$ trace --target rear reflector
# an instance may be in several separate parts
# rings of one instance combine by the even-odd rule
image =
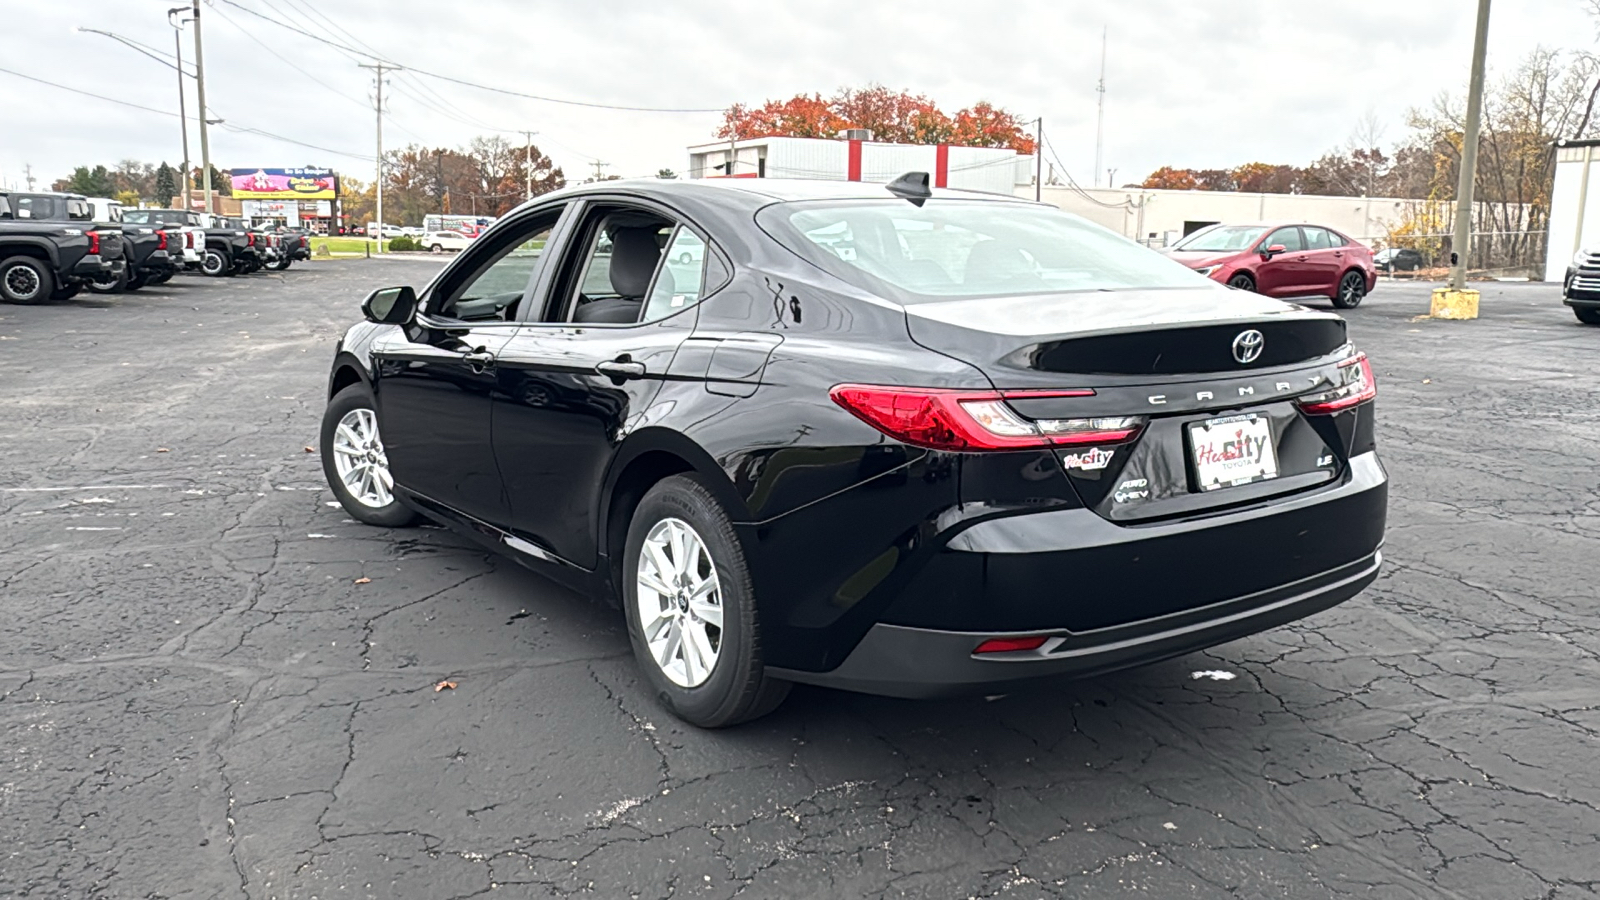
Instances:
[[[1331,391],[1298,400],[1299,408],[1306,414],[1320,415],[1336,413],[1375,399],[1376,393],[1376,381],[1370,363],[1365,353],[1359,353],[1339,364],[1341,384]]]
[[[883,433],[905,443],[932,449],[961,452],[1030,449],[1064,446],[1115,443],[1131,440],[1142,429],[1146,419],[1137,416],[1070,419],[1032,420],[1022,417],[1005,401],[1009,397],[1019,399],[1036,395],[1030,393],[893,387],[847,384],[834,387],[829,394],[835,402]],[[1093,396],[1093,391],[1041,392],[1038,396]]]
[[[1034,650],[1039,648],[1048,640],[1048,636],[1033,636],[1029,637],[991,639],[981,643],[972,651],[976,654],[997,653]]]

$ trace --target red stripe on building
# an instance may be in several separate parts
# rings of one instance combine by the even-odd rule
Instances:
[[[934,186],[938,188],[947,188],[949,164],[949,144],[939,144],[936,148],[936,163],[934,181]]]
[[[848,143],[848,157],[847,180],[858,182],[862,180],[862,161],[863,141],[851,139]]]

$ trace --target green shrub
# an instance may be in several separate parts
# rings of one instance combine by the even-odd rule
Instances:
[[[388,247],[389,251],[414,251],[422,249],[421,242],[408,236],[400,236],[390,240]]]

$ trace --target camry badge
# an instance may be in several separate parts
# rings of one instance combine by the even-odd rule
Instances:
[[[1251,329],[1242,332],[1237,335],[1232,344],[1232,353],[1237,362],[1241,364],[1250,364],[1259,358],[1264,348],[1264,336],[1259,330]]]

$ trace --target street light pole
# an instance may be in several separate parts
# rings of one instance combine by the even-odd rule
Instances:
[[[212,193],[212,183],[207,124],[208,113],[205,96],[202,35],[200,14],[201,0],[192,0],[192,20],[195,25],[195,45],[197,88],[197,97],[199,108],[199,126],[203,168],[202,179],[205,201],[205,208],[208,216],[214,213]]]
[[[1450,286],[1458,291],[1465,288],[1465,276],[1470,248],[1470,235],[1483,87],[1485,78],[1486,39],[1490,10],[1490,0],[1479,0],[1470,79],[1468,100],[1457,195],[1457,204],[1453,243],[1453,263]]]
[[[185,104],[185,88],[183,80],[181,45],[181,31],[184,19],[173,20],[175,14],[188,12],[188,7],[176,7],[168,11],[169,24],[174,28],[175,48],[178,66],[180,117],[180,127],[183,145],[182,149],[183,167],[182,181],[183,197],[183,208],[188,209],[192,188],[192,175],[189,156],[189,146],[187,140],[187,122]]]

